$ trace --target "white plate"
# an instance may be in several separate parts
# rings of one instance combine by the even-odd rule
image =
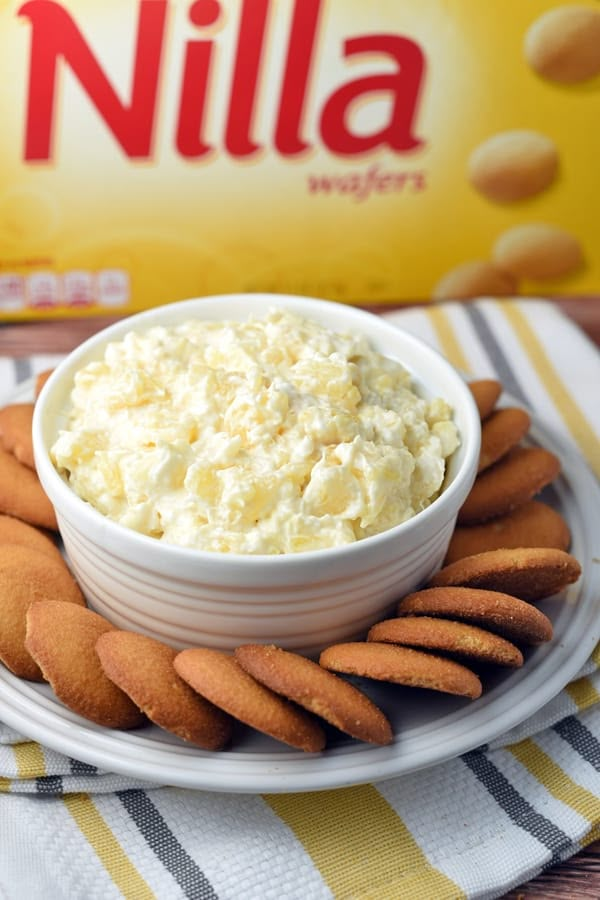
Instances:
[[[360,684],[391,719],[396,737],[392,746],[378,747],[360,743],[332,733],[329,749],[319,754],[298,753],[241,725],[230,750],[214,753],[202,751],[151,725],[129,733],[101,728],[73,714],[57,701],[48,686],[19,680],[0,665],[0,719],[19,732],[55,750],[109,771],[140,779],[187,788],[241,793],[311,791],[379,781],[437,764],[484,744],[526,719],[554,697],[578,672],[600,639],[600,562],[596,536],[600,531],[600,489],[580,456],[533,417],[530,439],[555,452],[562,461],[562,475],[551,487],[548,499],[566,517],[572,532],[572,552],[584,566],[581,580],[562,595],[549,598],[538,606],[554,621],[554,641],[528,651],[522,669],[485,676],[483,697],[473,702],[425,691],[365,681]],[[32,382],[26,384],[12,397],[14,402],[32,398]]]

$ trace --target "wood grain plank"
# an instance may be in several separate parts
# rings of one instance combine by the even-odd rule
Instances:
[[[11,356],[25,356],[32,353],[41,353],[45,352],[64,353],[68,352],[86,338],[120,318],[114,315],[76,318],[65,320],[48,320],[0,323],[0,354]],[[595,296],[562,298],[554,301],[561,309],[581,327],[596,344],[600,346],[600,295]],[[377,312],[388,311],[410,305],[410,304],[364,307]]]
[[[600,896],[600,841],[597,841],[563,863],[556,866],[524,885],[504,896],[503,900],[552,900],[556,898],[563,900],[597,900]]]

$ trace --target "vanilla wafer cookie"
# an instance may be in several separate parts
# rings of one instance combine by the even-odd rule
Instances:
[[[430,580],[430,586],[461,586],[501,591],[528,601],[536,601],[557,593],[578,580],[581,574],[581,566],[577,559],[567,552],[553,548],[502,548],[473,555],[456,561],[438,571]]]
[[[325,734],[320,724],[304,710],[291,703],[260,683],[244,670],[233,656],[220,651],[204,648],[191,648],[180,652],[175,658],[174,663],[177,673],[196,691],[216,706],[248,725],[276,739],[296,748],[309,752],[321,751],[325,745]]]
[[[523,409],[516,407],[505,407],[493,411],[482,424],[481,437],[481,446],[478,467],[478,472],[482,472],[505,456],[511,449],[515,447],[528,432],[531,422],[529,414]]]
[[[5,450],[13,454],[17,460],[32,469],[35,468],[33,453],[32,428],[33,411],[34,407],[33,403],[15,403],[0,408],[0,439]]]
[[[319,664],[325,668],[336,672],[414,687],[426,688],[436,691],[468,697],[474,699],[481,695],[482,687],[478,676],[466,667],[454,661],[407,647],[375,642],[353,642],[334,645],[325,649],[320,655]]]
[[[525,601],[504,592],[464,587],[433,587],[410,594],[401,600],[397,608],[397,616],[438,616],[472,623],[491,630],[503,636],[516,644],[537,645],[551,640],[553,633],[552,623],[549,618],[536,607]]]
[[[452,535],[444,563],[446,565],[459,559],[485,551],[503,548],[530,547],[552,547],[563,550],[568,550],[571,538],[569,526],[561,514],[550,506],[538,500],[531,500],[509,513],[477,525],[457,526]]]
[[[12,516],[0,514],[0,545],[11,544],[26,546],[62,561],[62,556],[57,545],[48,533]]]
[[[395,644],[466,657],[473,660],[508,667],[520,667],[523,663],[523,656],[520,650],[509,641],[494,633],[476,626],[453,620],[423,616],[408,616],[400,618],[391,619],[375,624],[368,633],[368,640]]]
[[[54,371],[54,368],[49,368],[38,373],[35,378],[34,392],[34,396],[36,400],[41,392],[45,384]]]
[[[0,447],[0,513],[11,515],[33,525],[56,531],[58,527],[54,508],[44,491],[37,475],[32,469],[17,460],[16,456]]]
[[[479,379],[468,382],[468,386],[474,398],[482,421],[486,419],[492,412],[502,392],[502,384],[498,381],[494,379]]]
[[[478,475],[472,488],[458,514],[458,523],[467,525],[481,523],[512,511],[531,499],[558,476],[561,468],[559,459],[552,452],[540,447],[525,447],[517,446],[498,462]]]
[[[189,742],[208,750],[219,750],[231,739],[232,721],[228,715],[195,692],[175,671],[174,662],[177,650],[157,640],[135,632],[112,629],[101,634],[96,643],[95,648],[105,675],[132,699],[137,707],[155,724]]]
[[[363,741],[379,744],[388,744],[394,739],[390,724],[383,712],[360,690],[307,658],[271,645],[247,644],[235,649],[235,656],[242,667],[257,680],[277,693],[283,695],[351,736]]]
[[[73,604],[83,606],[85,602],[82,592],[63,560],[50,557],[46,554],[27,546],[3,544],[0,548],[0,660],[17,676],[32,680],[43,680],[42,671],[25,646],[26,622],[27,610],[31,603],[40,600],[61,600],[67,605]]]
[[[145,718],[135,703],[104,674],[95,650],[96,643],[100,635],[114,628],[108,620],[87,608],[57,600],[32,603],[27,611],[26,648],[38,665],[57,696],[68,708],[85,718],[105,727],[118,728],[131,728],[143,724]]]

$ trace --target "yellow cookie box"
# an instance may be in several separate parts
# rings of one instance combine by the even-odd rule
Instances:
[[[288,292],[372,305],[478,295],[600,294],[600,128],[600,4],[595,0],[563,4],[541,0],[508,0],[496,5],[473,0],[144,0],[0,0],[0,319],[33,318],[134,311],[191,296],[242,291]]]

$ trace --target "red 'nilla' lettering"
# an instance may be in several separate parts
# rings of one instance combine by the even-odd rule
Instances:
[[[167,0],[143,0],[140,4],[130,103],[121,101],[68,12],[55,0],[30,0],[19,9],[19,15],[28,17],[32,26],[31,53],[27,109],[25,151],[26,161],[50,159],[53,135],[58,58],[62,58],[77,78],[126,154],[132,158],[147,158],[151,155],[153,130]]]
[[[176,136],[176,147],[181,155],[188,158],[199,158],[210,152],[212,148],[205,140],[203,136],[209,77],[211,69],[213,41],[188,41],[184,59],[181,97]],[[189,18],[192,23],[200,27],[215,26],[221,17],[221,8],[217,0],[196,0],[189,9]]]
[[[223,16],[220,0],[194,0],[188,11],[188,20],[196,28],[212,28],[211,36],[196,36],[186,41],[182,53],[181,78],[174,146],[182,157],[198,161],[218,147],[219,141],[208,142],[206,115],[213,78],[228,77],[228,96],[222,147],[232,158],[243,159],[253,157],[269,140],[256,135],[255,113],[263,95],[275,97],[270,125],[273,151],[284,157],[295,157],[312,148],[306,136],[308,114],[313,113],[313,130],[329,153],[346,157],[360,156],[382,148],[403,154],[424,144],[415,131],[425,60],[419,45],[405,36],[386,34],[368,34],[343,40],[343,59],[361,55],[381,55],[394,62],[394,70],[370,74],[347,81],[325,97],[311,98],[312,75],[321,61],[317,49],[322,0],[295,0],[290,17],[286,53],[278,83],[263,84],[270,12],[281,14],[281,6],[268,0],[241,0],[236,47],[231,64],[214,74],[214,48]],[[71,71],[125,154],[132,159],[150,159],[160,96],[159,88],[169,0],[140,0],[129,100],[122,100],[68,11],[56,0],[28,0],[18,12],[29,19],[32,28],[24,155],[27,161],[49,160],[52,156],[59,61]],[[353,113],[357,103],[370,102],[383,96],[390,102],[386,123],[366,135],[353,129]]]
[[[414,136],[413,126],[423,74],[424,60],[422,52],[416,43],[404,37],[392,35],[368,35],[345,41],[345,57],[368,53],[381,53],[391,57],[398,66],[394,73],[371,75],[348,82],[332,94],[324,106],[321,117],[321,133],[325,144],[335,153],[346,156],[360,154],[380,146],[387,146],[399,152],[412,150],[421,145],[422,141]],[[380,95],[385,93],[390,96],[392,113],[386,126],[379,131],[365,136],[353,134],[349,126],[348,115],[357,100],[369,94]]]
[[[310,144],[301,137],[300,132],[305,109],[307,90],[315,54],[314,47],[318,26],[321,4],[321,0],[308,0],[296,4],[291,28],[281,92],[274,140],[276,149],[283,155],[296,155],[310,148]]]

